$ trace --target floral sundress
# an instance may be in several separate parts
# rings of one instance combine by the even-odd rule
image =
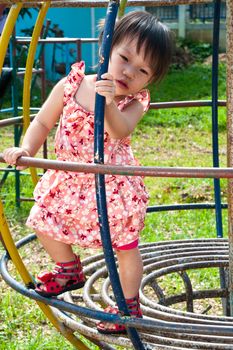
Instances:
[[[56,170],[47,170],[38,183],[34,191],[35,203],[27,220],[28,226],[58,241],[83,247],[98,248],[102,246],[97,212],[94,174],[87,174]],[[64,106],[55,138],[55,151],[58,161],[70,161],[82,163],[94,163],[94,113],[86,110],[75,100],[75,95],[85,75],[85,65],[83,61],[73,65],[71,71],[67,77],[64,86]],[[141,177],[137,176],[113,175],[105,175],[108,217],[112,242],[112,246],[116,248],[127,245],[138,240],[140,231],[144,228],[144,221],[148,199],[148,195]],[[104,158],[105,164],[126,165],[138,165],[138,161],[134,158],[130,144],[130,137],[119,139],[112,139],[105,131],[104,144]],[[134,99],[140,100],[144,107],[144,112],[148,109],[150,97],[146,89],[135,95],[128,96],[118,103],[118,107],[121,111]]]

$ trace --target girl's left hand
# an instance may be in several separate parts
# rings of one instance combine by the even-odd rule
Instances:
[[[116,88],[114,83],[112,75],[110,73],[106,73],[101,75],[101,77],[103,80],[96,81],[95,86],[95,91],[100,95],[105,97],[106,99],[106,105],[108,105],[112,103],[115,97],[116,92]]]

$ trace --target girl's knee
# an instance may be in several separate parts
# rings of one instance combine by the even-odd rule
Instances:
[[[121,258],[131,258],[140,256],[140,252],[138,248],[139,247],[127,250],[115,249],[116,254],[119,260],[120,257]]]

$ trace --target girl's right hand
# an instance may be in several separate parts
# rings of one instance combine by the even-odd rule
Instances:
[[[18,147],[12,147],[3,151],[3,157],[5,161],[5,162],[12,166],[16,164],[18,158],[22,156],[26,156],[30,157],[30,155],[28,151],[26,149]],[[17,166],[16,169],[19,170],[23,170],[27,168],[27,166]]]
[[[106,99],[106,105],[110,105],[114,100],[116,93],[116,88],[112,75],[109,73],[105,73],[101,75],[102,80],[100,80],[96,81],[95,86],[95,91],[100,95],[105,97]]]

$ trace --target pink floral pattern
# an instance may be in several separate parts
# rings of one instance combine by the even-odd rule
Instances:
[[[34,191],[35,203],[28,218],[27,225],[56,240],[69,244],[77,244],[83,247],[101,247],[101,243],[95,193],[95,182],[93,174],[76,173],[63,171],[48,170],[39,181]],[[55,150],[58,160],[80,162],[93,163],[94,133],[94,114],[84,109],[75,101],[75,94],[84,76],[85,68],[84,63],[80,62],[73,65],[64,85],[64,107],[55,139]],[[141,177],[118,175],[105,175],[108,213],[112,244],[114,248],[126,245],[138,239],[140,231],[144,228],[144,221],[148,199],[148,195]],[[138,161],[134,158],[130,144],[130,136],[119,140],[113,139],[105,132],[104,144],[105,158],[105,163],[109,164],[130,165],[138,165]],[[121,111],[134,99],[140,100],[144,107],[144,112],[148,109],[150,97],[146,89],[133,96],[128,96],[119,103],[118,107]]]

